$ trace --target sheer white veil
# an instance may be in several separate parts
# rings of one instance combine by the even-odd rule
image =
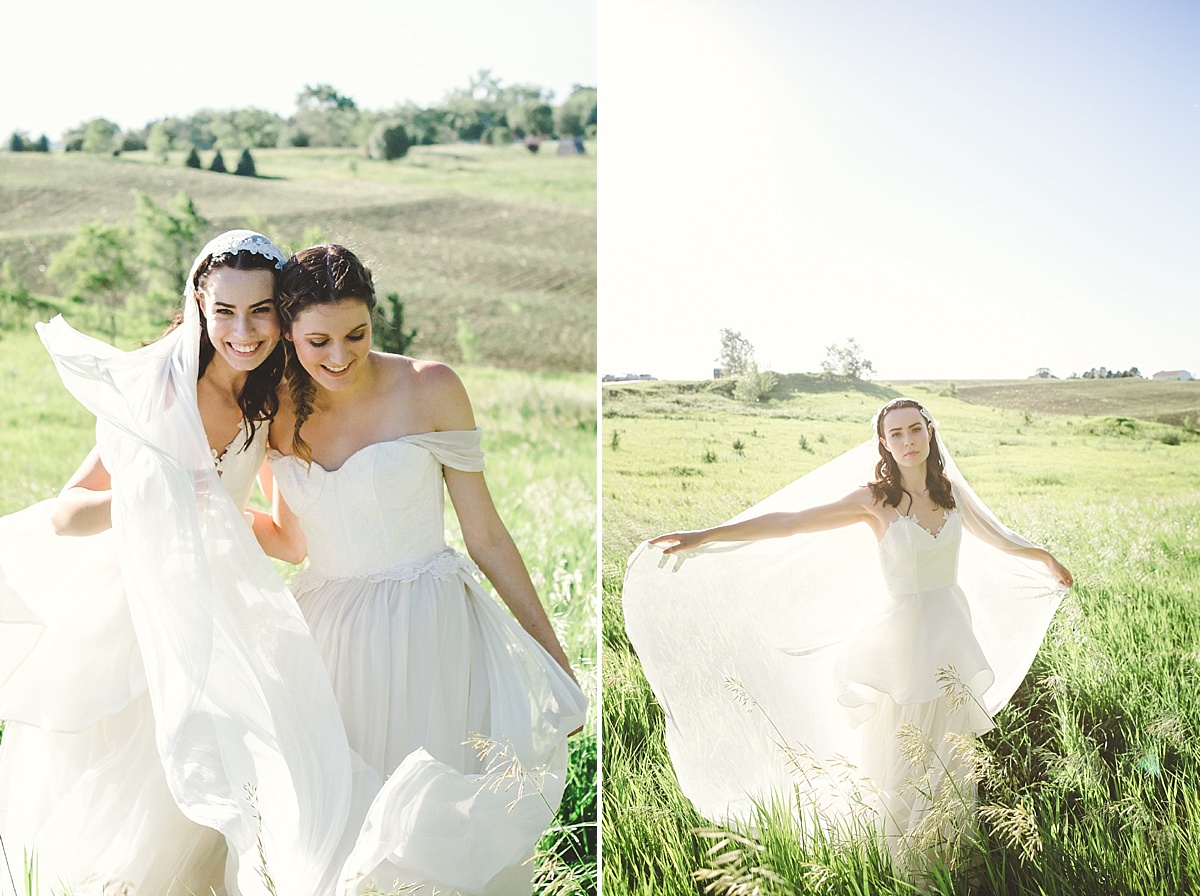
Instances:
[[[624,583],[623,602],[627,630],[651,686],[666,715],[666,742],[683,792],[707,818],[753,820],[756,805],[781,800],[794,811],[796,756],[803,754],[820,769],[807,768],[807,790],[823,793],[835,814],[848,811],[839,770],[857,764],[859,739],[837,697],[834,666],[844,641],[873,617],[887,592],[880,569],[876,539],[867,526],[852,526],[829,531],[753,542],[712,544],[671,556],[644,542],[631,555]],[[959,582],[969,601],[973,629],[996,676],[983,697],[984,709],[993,715],[1008,701],[1026,674],[1064,591],[1043,565],[1006,552],[1031,544],[1001,524],[967,484],[935,427],[935,435],[965,528],[959,560]],[[832,503],[873,480],[878,441],[873,437],[801,478],[730,520]]]
[[[182,325],[158,341],[128,354],[77,332],[58,317],[38,329],[67,387],[97,418],[97,445],[113,482],[113,530],[155,717],[157,746],[174,799],[188,818],[221,831],[239,860],[236,886],[242,894],[267,892],[260,871],[268,871],[280,893],[313,894],[332,892],[337,877],[329,862],[356,832],[347,828],[353,798],[351,756],[324,666],[293,598],[262,551],[216,472],[196,403],[200,318],[191,282],[201,262],[214,255],[245,250],[265,255],[281,266],[286,258],[265,236],[249,231],[232,231],[218,236],[203,249],[189,276]]]

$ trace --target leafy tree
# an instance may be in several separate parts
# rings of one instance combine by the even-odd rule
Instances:
[[[173,142],[173,133],[170,127],[166,122],[160,121],[151,126],[147,138],[147,148],[150,153],[158,157],[165,164]]]
[[[723,327],[720,332],[721,346],[717,361],[720,366],[725,377],[737,377],[756,369],[753,356],[754,352],[752,344],[739,332]]]
[[[513,131],[506,126],[501,125],[492,128],[486,132],[482,141],[490,145],[501,146],[505,146],[513,143]]]
[[[318,84],[316,85],[306,85],[296,98],[297,105],[299,109],[349,110],[358,109],[355,101],[349,97],[343,96],[329,84]]]
[[[10,136],[9,145],[10,152],[18,153],[26,151],[26,139],[23,134],[14,131]]]
[[[91,153],[106,154],[111,152],[114,147],[114,142],[119,129],[115,123],[102,118],[96,118],[91,120],[86,124],[81,147],[83,151]]]
[[[404,330],[404,304],[397,292],[387,293],[385,301],[376,309],[381,322],[373,330],[373,340],[377,350],[403,355],[417,335],[416,329]]]
[[[373,159],[391,160],[401,158],[406,155],[410,145],[408,135],[404,126],[397,121],[383,120],[375,125],[367,142],[367,157]]]
[[[132,233],[132,257],[141,266],[144,292],[141,298],[141,309],[152,322],[164,324],[169,321],[183,294],[190,264],[212,225],[197,210],[193,200],[184,192],[179,193],[170,207],[158,206],[147,193],[135,190],[135,223]]]
[[[86,302],[93,302],[111,341],[115,345],[117,333],[116,311],[124,306],[127,294],[137,281],[137,274],[131,259],[131,236],[127,227],[94,222],[81,225],[73,239],[62,249],[51,256],[47,274],[50,279],[64,283],[69,291]]]
[[[218,150],[210,166],[210,171],[221,173],[227,173],[227,169],[221,151]]]
[[[199,169],[201,166],[201,161],[196,146],[193,145],[186,159],[185,164],[186,167]]]
[[[548,104],[541,102],[527,102],[527,103],[509,108],[507,112],[507,121],[514,130],[529,135],[551,135],[554,130],[554,111]]]
[[[39,138],[33,145],[32,151],[42,153],[46,153],[50,152],[50,142],[48,138],[44,133]]]
[[[576,85],[571,94],[555,112],[555,129],[558,136],[581,137],[595,134],[597,122],[597,92],[595,88]]]
[[[865,356],[862,349],[853,338],[848,338],[844,345],[833,344],[826,347],[827,357],[822,363],[822,374],[828,378],[869,379],[874,372],[874,366]]]
[[[242,150],[242,152],[234,173],[239,176],[256,177],[256,171],[255,164],[248,148]]]

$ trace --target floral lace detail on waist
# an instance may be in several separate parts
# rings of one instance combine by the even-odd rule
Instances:
[[[299,573],[293,583],[292,590],[296,592],[312,589],[331,582],[363,581],[368,582],[409,582],[428,574],[436,578],[454,578],[464,573],[473,577],[481,574],[476,564],[468,558],[448,547],[420,561],[401,564],[370,573],[341,575],[328,573],[320,569],[308,568]]]

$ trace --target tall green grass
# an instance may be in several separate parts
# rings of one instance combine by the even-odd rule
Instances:
[[[937,864],[918,880],[897,871],[870,839],[802,844],[797,819],[766,814],[755,831],[725,831],[697,815],[678,787],[663,743],[663,719],[625,634],[619,598],[626,558],[640,540],[663,531],[718,523],[869,436],[869,415],[898,389],[879,383],[839,392],[800,390],[757,408],[738,405],[700,387],[654,384],[606,388],[603,403],[603,799],[604,887],[608,894],[782,894],[1041,893],[1172,894],[1197,892],[1200,883],[1200,444],[1188,430],[1154,422],[1153,398],[1138,408],[1134,391],[1122,394],[1123,411],[1139,410],[1143,419],[1097,416],[1085,405],[1078,416],[1050,416],[1032,400],[1023,410],[968,404],[943,387],[904,386],[939,418],[945,439],[974,488],[1011,527],[1049,548],[1077,577],[1024,684],[983,739],[976,766],[980,784],[976,828],[954,863]]]

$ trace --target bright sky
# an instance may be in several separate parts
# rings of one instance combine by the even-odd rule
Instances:
[[[155,0],[34,0],[5,5],[0,71],[5,96],[0,104],[0,137],[17,130],[58,139],[64,130],[94,117],[105,117],[128,129],[168,115],[184,116],[202,108],[262,108],[285,116],[294,111],[296,97],[306,84],[328,83],[366,109],[382,109],[410,99],[423,107],[441,100],[451,88],[468,85],[469,76],[486,67],[505,84],[532,83],[554,90],[558,101],[566,97],[575,83],[596,86],[596,0],[463,0],[447,3],[406,0],[260,0],[254,3],[213,0],[185,4]]]
[[[882,378],[1024,378],[1043,365],[1063,377],[1092,368],[1189,369],[1200,377],[1200,35],[1200,4],[1177,1],[1057,0],[890,2],[806,0],[600,0],[600,39],[604,121],[600,177],[600,361],[603,373],[644,372],[666,379],[710,376],[723,326],[738,330],[754,345],[760,365],[783,372],[818,370],[828,344],[856,337]]]

